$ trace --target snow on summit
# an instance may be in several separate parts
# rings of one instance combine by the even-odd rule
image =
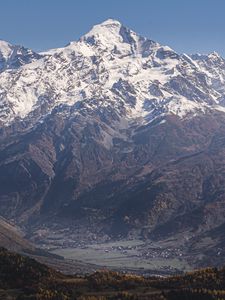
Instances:
[[[7,126],[15,120],[27,118],[36,111],[43,111],[37,115],[39,120],[49,113],[56,107],[62,105],[72,106],[81,101],[87,110],[111,106],[119,117],[125,114],[128,120],[139,118],[150,120],[160,115],[169,114],[175,114],[183,118],[202,113],[210,109],[217,109],[222,105],[225,92],[223,85],[225,78],[224,60],[215,54],[204,57],[197,56],[179,55],[169,47],[140,36],[116,20],[109,19],[95,26],[77,41],[72,42],[65,47],[52,50],[39,54],[25,48],[8,44],[0,40],[0,71],[2,65],[2,71],[0,75],[0,121]],[[13,47],[13,55],[9,50]],[[10,60],[5,58],[10,56]]]
[[[7,58],[10,54],[12,51],[12,45],[9,43],[5,41],[1,40],[0,41],[0,57],[2,56],[3,58]]]

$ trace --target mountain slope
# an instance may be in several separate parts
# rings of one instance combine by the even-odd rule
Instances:
[[[78,238],[86,239],[133,238],[137,237],[149,240],[161,240],[179,236],[179,246],[185,253],[204,252],[204,261],[209,261],[211,256],[220,252],[224,245],[223,232],[225,211],[224,206],[224,184],[225,180],[224,159],[225,110],[224,101],[225,60],[216,53],[205,55],[180,55],[168,47],[142,37],[114,20],[108,20],[95,26],[78,41],[72,42],[64,48],[50,50],[34,61],[12,70],[8,69],[0,73],[0,118],[1,122],[0,149],[0,202],[1,214],[7,218],[12,218],[25,227],[35,241],[42,242],[58,230],[65,230],[65,238],[72,242]],[[215,240],[205,248],[204,240],[213,236]],[[216,259],[216,265],[224,259],[219,255]],[[202,239],[201,247],[196,244]]]
[[[8,249],[13,251],[24,252],[34,252],[35,248],[32,244],[25,239],[24,239],[22,234],[17,227],[13,226],[1,217],[0,218],[0,246]]]

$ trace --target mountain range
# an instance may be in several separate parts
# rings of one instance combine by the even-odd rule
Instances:
[[[26,231],[31,240],[42,243],[55,231],[63,231],[66,239],[77,240],[82,236],[82,240],[100,240],[140,238],[149,241],[174,241],[170,247],[180,247],[185,255],[195,256],[195,264],[208,263],[217,265],[224,261],[225,195],[225,60],[216,52],[207,55],[197,54],[179,54],[170,48],[139,35],[115,20],[110,19],[95,26],[77,41],[71,42],[65,47],[39,53],[0,40],[0,209],[2,217],[14,221]]]

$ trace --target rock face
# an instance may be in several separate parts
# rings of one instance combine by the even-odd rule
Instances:
[[[99,235],[106,234],[110,236],[127,236],[138,235],[145,238],[162,239],[185,231],[185,238],[201,237],[215,234],[218,247],[222,242],[222,229],[225,223],[225,84],[225,60],[216,53],[205,55],[180,55],[168,47],[142,37],[114,20],[108,20],[98,25],[76,42],[72,42],[64,48],[51,50],[40,55],[26,50],[19,59],[20,63],[8,63],[6,58],[0,58],[0,133],[0,202],[1,214],[5,217],[14,219],[28,228],[39,227],[44,224],[49,227],[54,220],[66,227],[76,225]],[[2,41],[0,45],[0,57],[6,57],[6,51]]]

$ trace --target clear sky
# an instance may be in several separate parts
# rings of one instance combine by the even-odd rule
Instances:
[[[34,49],[38,51],[46,49],[64,46],[70,41],[75,40],[88,31],[94,24],[99,23],[109,18],[117,19],[130,28],[139,33],[164,45],[168,45],[178,52],[194,53],[198,52],[203,53],[208,53],[215,50],[225,57],[225,0],[0,0],[0,39],[6,40],[15,44],[20,44]]]

